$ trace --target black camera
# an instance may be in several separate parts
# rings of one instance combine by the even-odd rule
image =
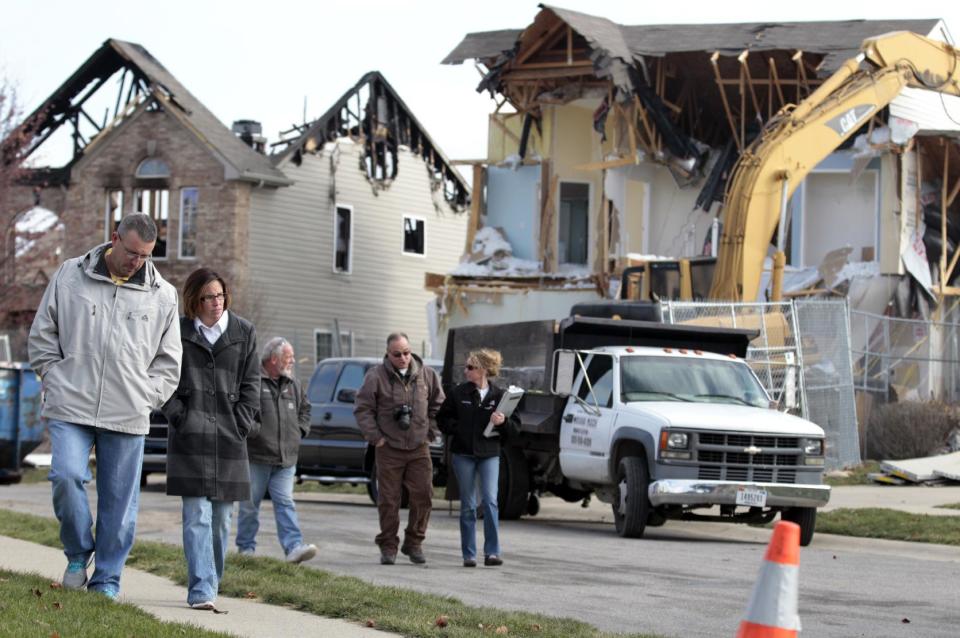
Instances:
[[[399,429],[405,431],[409,429],[411,425],[411,420],[412,410],[411,406],[405,404],[395,409],[393,416],[397,423]]]

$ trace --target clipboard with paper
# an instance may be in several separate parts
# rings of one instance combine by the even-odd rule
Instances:
[[[499,402],[494,411],[503,413],[505,418],[509,418],[516,408],[524,394],[524,390],[519,387],[511,385],[504,392]],[[501,435],[491,421],[487,425],[483,432],[483,436],[489,438]]]

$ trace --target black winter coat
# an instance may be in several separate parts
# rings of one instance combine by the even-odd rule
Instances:
[[[249,465],[245,438],[256,435],[259,428],[256,416],[260,406],[260,363],[257,355],[255,330],[252,324],[231,312],[226,330],[212,346],[195,328],[193,320],[182,317],[180,326],[183,345],[182,371],[177,391],[162,409],[168,420],[167,494],[185,496],[204,496],[214,500],[229,501],[248,500],[250,496]]]
[[[488,382],[488,391],[481,403],[478,387],[471,382],[465,382],[456,387],[446,398],[437,415],[437,423],[441,431],[450,436],[450,449],[452,453],[485,458],[499,455],[501,441],[519,432],[519,419],[515,411],[500,427],[494,429],[500,436],[484,437],[483,433],[504,392],[500,387]]]

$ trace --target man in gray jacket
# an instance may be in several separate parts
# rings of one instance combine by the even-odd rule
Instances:
[[[119,594],[121,572],[134,540],[143,450],[151,410],[159,408],[177,388],[182,353],[175,288],[163,279],[150,260],[157,237],[156,225],[148,215],[136,214],[123,218],[109,243],[96,247],[81,257],[69,259],[60,266],[46,289],[31,328],[28,345],[31,364],[42,379],[44,391],[42,414],[47,420],[52,446],[51,480],[54,511],[61,525],[60,536],[68,562],[62,584],[69,589],[89,588],[116,600]],[[96,533],[84,485],[92,479],[88,459],[92,448],[96,453],[98,499]],[[95,570],[88,582],[87,567],[95,554]]]
[[[283,337],[274,337],[265,344],[261,358],[260,428],[258,436],[246,440],[250,467],[251,500],[240,502],[236,543],[241,555],[253,555],[255,551],[261,501],[268,490],[272,502],[278,537],[288,562],[299,563],[313,558],[317,551],[316,545],[303,543],[293,498],[293,487],[300,440],[309,433],[311,406],[293,372],[295,357],[292,345]]]

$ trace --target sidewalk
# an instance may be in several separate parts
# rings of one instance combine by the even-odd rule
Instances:
[[[221,614],[190,609],[185,602],[185,588],[166,579],[127,567],[123,573],[121,601],[135,605],[163,621],[186,623],[211,630],[226,632],[236,636],[256,638],[299,636],[327,636],[339,638],[382,638],[399,635],[364,627],[349,621],[325,618],[251,600],[221,597],[218,601],[218,608],[229,613]],[[65,567],[65,558],[61,550],[2,536],[0,536],[0,568],[23,573],[35,573],[59,583]]]

